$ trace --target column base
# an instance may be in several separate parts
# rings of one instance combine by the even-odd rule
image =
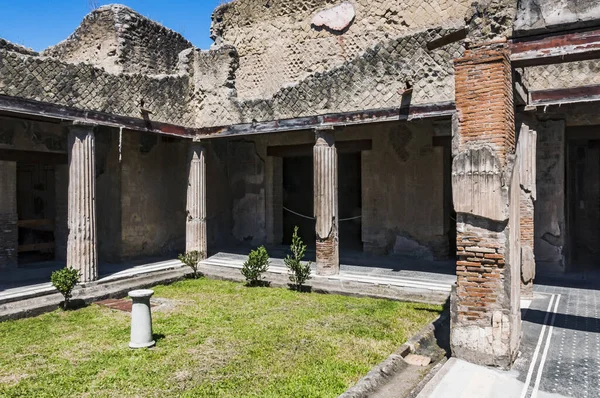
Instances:
[[[329,239],[323,240],[317,240],[316,245],[316,256],[317,274],[323,276],[329,276],[338,275],[340,271],[339,252],[338,243],[336,237],[330,237]]]
[[[498,310],[491,315],[488,325],[482,324],[481,319],[477,324],[458,321],[455,303],[455,292],[452,296],[450,343],[452,356],[478,365],[499,367],[506,369],[510,368],[517,357],[521,333],[519,314],[511,314]]]
[[[155,342],[153,339],[153,341],[143,344],[130,342],[129,344],[129,348],[135,349],[144,348],[149,348],[155,346]]]

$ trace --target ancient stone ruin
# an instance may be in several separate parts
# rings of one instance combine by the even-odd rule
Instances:
[[[521,336],[520,297],[531,296],[536,272],[563,272],[587,264],[600,248],[600,188],[600,121],[595,103],[600,97],[600,5],[592,1],[493,0],[475,3],[464,0],[402,1],[380,0],[234,1],[215,9],[211,33],[215,45],[203,52],[178,34],[122,5],[104,6],[90,13],[70,37],[40,54],[0,39],[0,268],[24,267],[43,258],[61,261],[81,270],[84,283],[98,279],[99,262],[120,262],[145,256],[170,256],[178,252],[265,244],[278,245],[289,242],[294,225],[299,225],[305,242],[313,242],[320,275],[338,274],[341,254],[350,251],[423,260],[455,259],[456,289],[452,296],[452,354],[479,364],[510,366],[517,353]]]

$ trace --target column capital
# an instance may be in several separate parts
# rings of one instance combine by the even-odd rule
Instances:
[[[326,146],[330,147],[335,146],[335,129],[331,126],[326,127],[314,128],[315,138],[315,146]]]
[[[82,121],[71,121],[73,122],[65,123],[68,130],[73,133],[91,133],[89,132],[95,133],[95,131],[98,126],[98,124],[90,122]]]

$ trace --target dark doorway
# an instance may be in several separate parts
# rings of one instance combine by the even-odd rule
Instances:
[[[290,245],[295,225],[299,227],[299,235],[307,246],[314,249],[316,240],[315,225],[315,221],[306,217],[313,217],[314,212],[313,203],[313,160],[312,156],[304,156],[300,157],[283,157],[283,204],[284,208],[283,215],[283,244]]]
[[[361,152],[356,153],[339,154],[338,180],[339,210],[340,223],[339,221],[340,249],[351,250],[358,250],[362,251],[362,219],[360,218],[362,214],[362,195],[361,188],[362,184],[361,173]]]
[[[18,249],[20,265],[33,262],[54,260],[55,254],[54,222],[55,218],[55,179],[54,166],[36,163],[27,163],[17,162],[17,202],[18,224]]]
[[[574,270],[591,267],[600,267],[600,139],[577,139],[569,142],[569,179],[568,192],[569,214],[569,230],[570,240],[569,251],[571,263],[570,268]]]
[[[304,156],[300,157],[283,157],[283,243],[287,245],[291,243],[294,226],[298,226],[300,236],[308,247],[314,249],[316,239],[315,222],[312,218],[314,214],[313,201],[313,156]],[[356,152],[338,154],[338,165],[339,227],[340,248],[346,250],[362,250],[362,209],[361,152]]]

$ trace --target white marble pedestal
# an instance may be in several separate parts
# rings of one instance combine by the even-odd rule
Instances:
[[[153,290],[145,289],[141,290],[136,290],[129,292],[129,296],[133,299],[131,322],[131,336],[129,346],[131,348],[147,348],[155,345],[152,332],[152,323],[150,299],[154,292]]]

